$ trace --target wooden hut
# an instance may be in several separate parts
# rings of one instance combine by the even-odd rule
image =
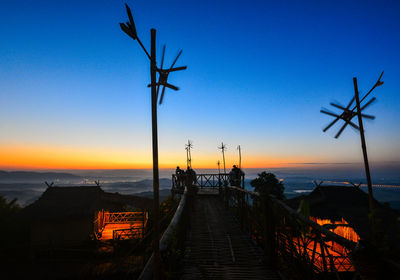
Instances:
[[[371,222],[369,218],[369,201],[368,194],[359,188],[351,186],[317,186],[310,194],[287,200],[286,203],[294,209],[298,209],[302,200],[306,201],[310,208],[310,217],[321,224],[322,220],[330,221],[334,224],[343,224],[348,223],[351,228],[354,229],[359,237],[367,239],[371,237]],[[383,226],[387,223],[392,224],[397,220],[398,213],[387,206],[375,200],[375,206],[382,221],[380,226]]]
[[[116,193],[109,193],[105,192],[98,186],[81,186],[77,187],[49,187],[36,202],[24,208],[23,212],[24,216],[31,225],[31,242],[34,244],[53,244],[81,242],[87,240],[96,236],[96,231],[101,230],[97,227],[95,222],[99,212],[120,212],[128,209],[138,209],[134,211],[145,211],[151,207],[152,203],[151,199],[128,195],[123,195]]]

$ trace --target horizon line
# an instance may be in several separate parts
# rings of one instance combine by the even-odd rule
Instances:
[[[30,171],[34,172],[47,171],[51,172],[54,171],[97,171],[138,170],[143,170],[150,171],[154,169],[152,167],[134,168],[82,168],[76,167],[72,168],[64,167],[33,167],[35,166],[27,167],[5,166],[0,167],[0,171],[5,171],[9,172],[16,171]],[[325,168],[330,166],[332,167],[336,165],[338,167],[342,166],[361,165],[364,163],[360,162],[331,162],[333,163],[325,162],[301,162],[299,163],[290,163],[274,164],[270,166],[252,167],[247,167],[243,166],[242,169],[294,169],[311,168],[319,166]],[[385,166],[389,165],[393,167],[400,167],[400,161],[381,161],[379,162],[374,162],[374,165],[385,165]],[[208,169],[215,170],[219,169],[216,167],[194,167],[193,169],[203,170]],[[159,167],[159,170],[171,170],[177,167]],[[228,167],[227,170],[231,170],[231,167]]]

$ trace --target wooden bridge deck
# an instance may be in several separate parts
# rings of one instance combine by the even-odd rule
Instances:
[[[259,247],[254,243],[248,235],[241,231],[239,224],[221,202],[217,196],[213,195],[197,195],[195,201],[191,218],[190,219],[191,224],[186,243],[186,253],[183,266],[181,273],[181,279],[280,279],[279,275],[276,271],[262,263],[263,253]]]

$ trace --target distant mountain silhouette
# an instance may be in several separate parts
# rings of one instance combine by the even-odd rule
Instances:
[[[67,180],[78,180],[82,178],[83,177],[78,176],[68,173],[44,172],[21,171],[13,171],[9,172],[0,170],[0,181],[4,181],[2,182],[9,181],[28,182],[39,181],[43,182],[44,181]]]
[[[144,180],[129,182],[116,182],[104,184],[101,184],[108,188],[114,188],[125,189],[132,188],[145,191],[153,188],[153,180],[151,179],[144,179]],[[164,178],[160,178],[159,181],[159,188],[162,189],[170,189],[172,184],[171,179]]]
[[[171,190],[169,189],[160,189],[159,194],[159,200],[160,202],[164,200],[164,199],[170,195],[171,195]],[[148,191],[146,192],[142,192],[135,194],[135,195],[139,197],[150,198],[152,199],[153,197],[153,193],[152,191]]]

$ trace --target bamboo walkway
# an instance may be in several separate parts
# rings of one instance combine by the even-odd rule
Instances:
[[[181,273],[181,279],[280,279],[279,274],[273,269],[266,266],[262,263],[263,253],[259,247],[254,243],[248,235],[241,231],[239,224],[221,202],[217,196],[213,195],[197,195],[190,220],[191,224],[186,243],[186,252]]]

